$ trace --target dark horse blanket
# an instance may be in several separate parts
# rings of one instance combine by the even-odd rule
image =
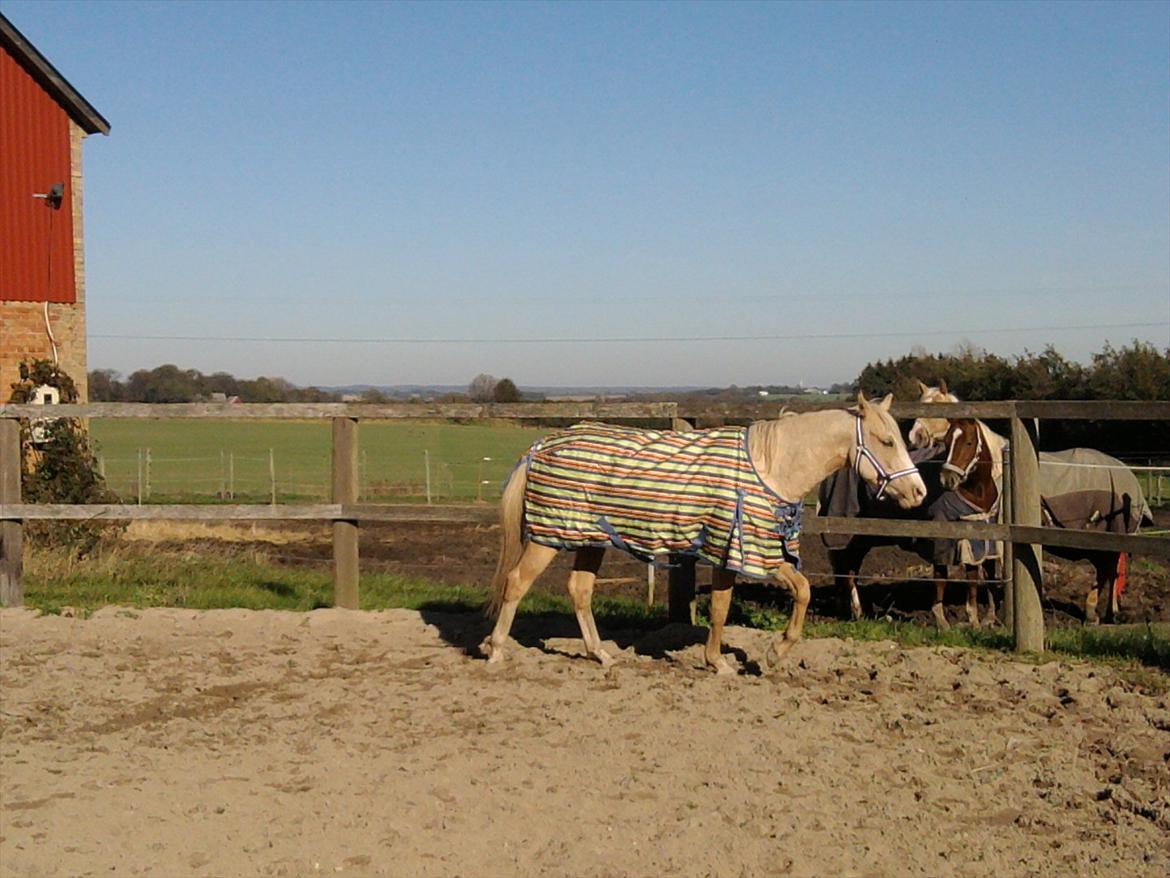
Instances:
[[[539,544],[564,549],[613,546],[647,562],[671,553],[685,554],[755,579],[771,578],[782,565],[799,565],[800,502],[789,503],[766,486],[749,458],[745,426],[683,432],[644,430],[604,424],[581,424],[535,442],[528,454],[524,515],[525,537]]]
[[[941,466],[946,456],[944,447],[938,445],[923,449],[913,449],[909,452],[911,460],[917,467],[927,489],[927,497],[920,506],[910,509],[902,509],[894,502],[876,499],[874,489],[859,478],[854,470],[841,470],[824,480],[818,488],[817,514],[821,516],[870,517],[947,522],[960,521],[994,521],[998,514],[998,504],[989,514],[977,509],[956,492],[943,488],[940,481]],[[948,565],[961,563],[974,564],[998,556],[997,545],[991,541],[972,539],[957,540],[902,537],[864,537],[868,545],[896,545],[936,564]],[[823,534],[822,539],[827,548],[837,551],[844,548],[856,537],[847,534]]]
[[[1094,449],[1076,448],[1058,452],[1039,453],[1042,512],[1045,525],[1079,529],[1092,529],[1124,534],[1136,532],[1143,523],[1152,523],[1152,515],[1137,477],[1121,461]],[[873,500],[873,492],[847,471],[835,474],[821,483],[818,496],[818,515],[930,519],[952,521],[965,518],[965,501],[940,486],[939,475],[943,450],[939,447],[911,451],[911,459],[918,467],[929,492],[926,501],[915,510],[900,510],[895,504]],[[874,542],[893,543],[935,563],[955,563],[960,547],[952,540],[915,540],[907,538],[871,538]],[[853,538],[849,535],[823,535],[824,544],[831,550],[844,548]],[[1075,559],[1088,556],[1088,550],[1051,548],[1052,553]],[[971,557],[982,557],[985,552],[973,541]]]

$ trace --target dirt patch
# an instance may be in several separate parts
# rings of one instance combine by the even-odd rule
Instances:
[[[367,613],[150,610],[130,614],[110,607],[85,620],[0,610],[0,874],[331,875],[721,875],[766,874],[1162,875],[1170,872],[1170,711],[1166,696],[1145,695],[1104,668],[1060,662],[1034,665],[966,652],[825,639],[798,644],[786,665],[770,677],[752,675],[768,635],[735,626],[727,631],[729,657],[750,673],[722,679],[700,670],[702,630],[678,625],[654,633],[605,631],[621,663],[609,672],[582,658],[571,619],[523,619],[505,666],[490,666],[465,651],[485,633],[480,617],[393,611]]]

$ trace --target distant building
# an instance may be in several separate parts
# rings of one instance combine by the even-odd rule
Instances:
[[[84,272],[82,238],[82,193],[81,142],[89,133],[109,134],[109,124],[5,17],[0,13],[0,402],[8,400],[11,385],[19,380],[18,365],[27,359],[55,359],[75,381],[82,401],[88,400]]]

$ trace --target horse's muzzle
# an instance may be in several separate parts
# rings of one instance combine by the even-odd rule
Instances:
[[[949,490],[954,490],[958,488],[963,480],[962,474],[953,470],[944,468],[940,473],[940,482],[943,487]]]
[[[927,491],[920,475],[915,474],[891,483],[888,493],[895,499],[901,508],[906,509],[917,507],[924,501]]]

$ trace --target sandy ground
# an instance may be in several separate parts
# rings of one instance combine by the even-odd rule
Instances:
[[[786,667],[767,677],[755,673],[767,634],[730,628],[728,645],[744,674],[722,679],[699,669],[701,630],[678,625],[647,636],[605,631],[622,662],[609,672],[580,657],[569,619],[524,620],[506,666],[490,666],[465,652],[484,632],[478,617],[387,612],[131,611],[109,607],[84,620],[0,610],[0,875],[917,875],[1164,875],[1170,873],[1170,710],[1166,696],[1144,694],[1099,665],[1018,663],[996,656],[825,639],[799,644]]]

